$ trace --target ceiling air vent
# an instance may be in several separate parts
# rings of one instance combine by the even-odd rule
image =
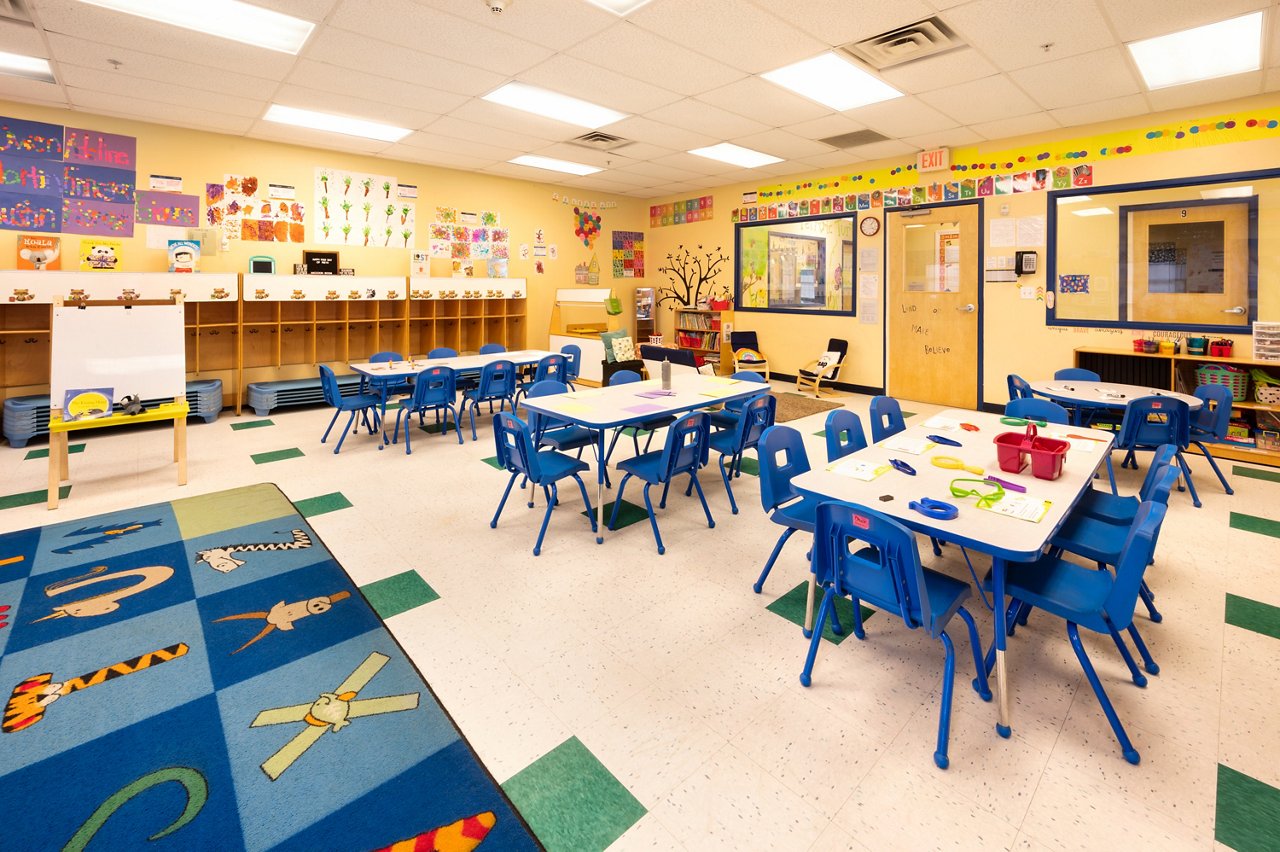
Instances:
[[[629,140],[598,131],[593,131],[570,140],[569,143],[594,150],[612,152],[631,144]]]
[[[868,144],[885,141],[889,138],[873,130],[866,129],[843,134],[816,140],[822,143],[840,149],[848,149]]]
[[[942,20],[935,16],[888,32],[842,46],[837,49],[879,70],[883,70],[927,57],[933,56],[965,46]]]
[[[32,24],[32,19],[25,0],[0,0],[0,19],[2,19],[24,23]]]

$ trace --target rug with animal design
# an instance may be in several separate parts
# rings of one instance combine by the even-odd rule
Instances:
[[[268,850],[402,850],[451,852],[540,848],[538,843],[363,595],[286,497],[274,485],[257,485],[0,536],[0,759],[2,848],[17,850]]]

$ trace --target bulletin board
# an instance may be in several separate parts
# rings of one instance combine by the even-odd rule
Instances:
[[[135,394],[143,400],[184,398],[186,393],[186,350],[184,336],[184,305],[180,304],[56,306],[53,312],[51,382],[51,407],[60,409],[67,389],[114,388],[114,402],[126,395]]]

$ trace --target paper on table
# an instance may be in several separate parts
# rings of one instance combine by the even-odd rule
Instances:
[[[879,445],[885,448],[915,455],[920,455],[937,446],[936,443],[925,438],[914,438],[900,434],[891,437]]]
[[[827,470],[836,474],[864,481],[871,481],[890,469],[887,464],[876,464],[868,461],[851,458],[847,458],[828,465]]]
[[[660,406],[652,404],[639,404],[631,406],[624,407],[624,411],[636,414],[644,414],[661,411],[664,409]]]
[[[565,401],[559,403],[555,406],[557,413],[570,414],[577,414],[590,413],[592,410],[590,406],[572,401]]]
[[[738,389],[729,387],[723,388],[710,388],[701,392],[700,395],[706,396],[714,398],[718,398],[738,393]]]
[[[1012,494],[1007,492],[995,505],[981,507],[994,513],[1021,520],[1039,523],[1046,515],[1051,505],[1051,501],[1040,499],[1027,494]]]
[[[924,423],[925,427],[936,430],[949,431],[959,431],[961,428],[961,421],[940,415],[936,415]]]
[[[574,392],[574,398],[579,399],[595,398],[603,395],[603,390],[599,388],[592,388],[590,389],[583,389]]]
[[[639,397],[654,399],[675,396],[675,391],[661,390],[650,390],[646,391],[642,391],[634,394]]]

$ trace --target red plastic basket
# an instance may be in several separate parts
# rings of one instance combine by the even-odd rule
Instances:
[[[1027,454],[1024,447],[1025,435],[1021,433],[1009,432],[996,435],[994,442],[997,446],[998,463],[1002,471],[1013,473],[1020,473],[1027,465]]]
[[[1022,472],[1027,466],[1029,457],[1032,474],[1037,478],[1052,480],[1060,477],[1070,443],[1063,440],[1038,436],[1035,424],[1029,424],[1025,433],[1003,433],[995,437],[994,442],[997,446],[998,463],[1003,471],[1014,473]]]

